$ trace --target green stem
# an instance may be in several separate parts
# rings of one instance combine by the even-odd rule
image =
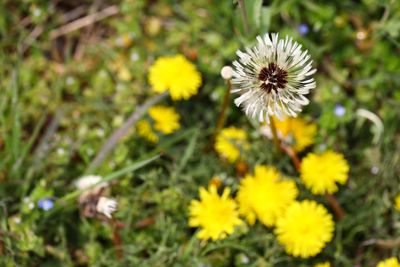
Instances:
[[[270,127],[273,137],[273,141],[278,152],[281,150],[280,142],[278,136],[276,127],[274,119],[270,116],[269,117]]]
[[[214,143],[216,137],[220,131],[223,127],[225,122],[225,116],[226,112],[229,102],[229,98],[232,86],[230,80],[227,80],[227,85],[226,90],[223,101],[222,107],[220,112],[218,118],[215,130],[214,129],[214,134],[212,139],[212,143]]]
[[[250,31],[248,18],[244,0],[238,0],[239,7],[241,11],[243,22],[244,28],[246,35],[248,35]]]

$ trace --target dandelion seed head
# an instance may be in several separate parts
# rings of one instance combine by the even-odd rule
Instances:
[[[313,66],[307,51],[302,51],[302,46],[287,36],[285,39],[278,39],[278,34],[273,33],[257,37],[257,45],[251,48],[246,48],[245,52],[237,51],[237,55],[239,59],[233,62],[234,69],[232,82],[233,86],[233,92],[240,94],[235,100],[236,105],[242,107],[247,116],[253,118],[257,117],[261,121],[265,121],[269,122],[269,116],[275,116],[282,120],[284,115],[291,117],[296,117],[298,113],[302,110],[302,106],[307,105],[310,101],[304,96],[317,86],[312,76],[316,71]]]

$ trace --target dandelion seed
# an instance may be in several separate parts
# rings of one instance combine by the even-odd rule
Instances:
[[[334,223],[332,217],[323,206],[314,201],[305,200],[300,202],[295,202],[288,207],[284,215],[278,219],[275,231],[277,235],[278,242],[284,246],[287,253],[297,257],[306,258],[314,256],[321,252],[325,245],[332,240],[334,228]]]
[[[242,107],[247,116],[252,118],[256,117],[261,121],[265,121],[269,122],[269,116],[277,116],[280,120],[285,115],[292,117],[296,117],[298,113],[302,110],[302,106],[306,105],[310,102],[305,96],[317,85],[311,75],[315,73],[317,69],[313,69],[308,51],[301,51],[302,46],[287,36],[285,39],[278,39],[278,34],[272,33],[271,35],[265,34],[263,38],[259,36],[257,38],[258,43],[255,47],[246,49],[247,52],[237,51],[239,60],[233,62],[234,68],[232,83],[233,83],[233,91],[241,95],[235,99],[235,104]]]
[[[96,207],[96,211],[101,214],[104,214],[106,217],[111,218],[113,213],[117,210],[118,203],[116,200],[105,197],[100,197],[97,203]]]

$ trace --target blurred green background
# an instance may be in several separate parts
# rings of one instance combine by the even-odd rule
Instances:
[[[279,1],[245,0],[250,24],[250,34],[244,34],[240,12],[236,2],[203,0],[192,1],[152,0],[91,1],[71,0],[3,0],[0,7],[0,266],[311,266],[316,262],[327,260],[334,266],[374,266],[379,259],[399,254],[400,214],[394,210],[393,201],[400,188],[400,1],[307,1],[295,0]],[[256,36],[268,32],[279,32],[281,36],[290,35],[308,50],[318,71],[316,75],[317,87],[310,97],[312,101],[301,115],[318,123],[318,134],[314,147],[316,151],[329,147],[342,152],[349,162],[351,170],[348,184],[336,195],[349,215],[337,225],[334,239],[318,257],[305,261],[286,256],[268,228],[258,224],[245,234],[217,242],[201,242],[192,237],[195,231],[187,226],[187,206],[192,198],[197,198],[198,186],[206,186],[211,176],[220,175],[226,185],[238,187],[235,167],[221,161],[207,146],[212,135],[225,91],[225,84],[219,73],[222,67],[236,59],[235,50],[254,44]],[[54,209],[45,212],[36,205],[43,198],[59,200],[75,190],[73,182],[83,174],[104,142],[135,108],[152,95],[147,78],[148,68],[158,56],[179,54],[184,55],[196,65],[202,76],[202,84],[199,94],[187,101],[164,103],[173,104],[181,115],[181,129],[172,136],[163,137],[158,145],[148,144],[131,131],[97,170],[97,174],[105,176],[130,166],[154,152],[163,151],[161,158],[138,170],[119,176],[110,189],[119,202],[119,209],[115,217],[125,225],[121,230],[124,258],[118,259],[115,254],[111,227],[101,221],[81,216],[76,200],[62,202]],[[289,175],[296,175],[289,158],[274,157],[271,153],[272,144],[261,137],[255,127],[230,100],[226,124],[244,128],[251,134],[251,149],[246,155],[248,165],[263,163],[273,164]],[[376,114],[378,122],[358,115],[361,108]],[[334,110],[343,109],[339,116]]]

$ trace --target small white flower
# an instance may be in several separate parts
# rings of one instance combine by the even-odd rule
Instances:
[[[236,106],[242,106],[247,116],[254,118],[257,116],[260,121],[265,121],[269,122],[269,116],[275,116],[282,120],[284,115],[291,117],[296,117],[298,113],[302,110],[302,106],[306,105],[310,102],[304,95],[308,94],[317,85],[311,75],[315,73],[317,69],[313,69],[308,51],[301,51],[302,46],[287,36],[285,39],[278,39],[278,34],[272,33],[271,35],[265,34],[263,38],[259,36],[257,38],[258,44],[252,48],[246,48],[246,52],[237,51],[239,60],[233,62],[234,70],[232,79],[233,87],[232,92],[236,92],[241,95],[235,99]]]
[[[104,197],[100,197],[97,203],[96,207],[96,211],[103,214],[107,217],[109,218],[113,217],[110,215],[115,212],[117,209],[118,203],[116,200]]]
[[[74,183],[77,189],[82,190],[87,189],[98,183],[102,180],[102,177],[100,176],[93,175],[90,175],[82,177]],[[101,183],[95,188],[100,187],[98,188],[105,187],[109,184],[105,182]]]

